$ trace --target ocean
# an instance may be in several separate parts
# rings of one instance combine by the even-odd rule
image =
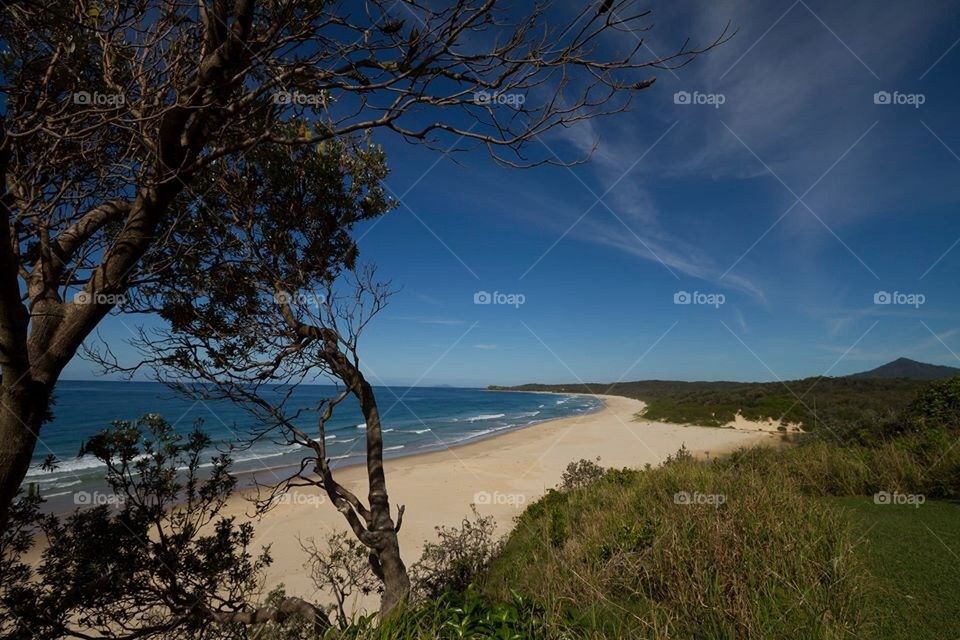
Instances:
[[[32,483],[58,512],[78,503],[77,494],[87,495],[105,487],[103,464],[90,456],[77,456],[84,441],[116,420],[132,420],[147,414],[161,414],[179,433],[189,433],[197,422],[212,439],[211,456],[243,441],[257,426],[252,416],[240,407],[225,401],[195,401],[179,396],[160,383],[109,381],[60,381],[55,394],[54,419],[43,427],[25,483]],[[375,387],[382,418],[385,458],[411,455],[455,446],[555,418],[574,416],[598,409],[602,404],[594,398],[556,394],[488,391],[483,389],[412,387]],[[347,401],[340,405],[326,428],[326,442],[332,467],[353,464],[364,461],[364,424],[357,404]],[[283,469],[297,465],[304,449],[264,439],[245,450],[233,451],[234,472],[266,482],[283,478]],[[291,399],[292,406],[309,407],[334,394],[333,386],[303,385]],[[306,416],[297,424],[311,434],[316,432],[315,413]],[[59,467],[51,472],[41,469],[44,459],[51,454],[57,457]]]

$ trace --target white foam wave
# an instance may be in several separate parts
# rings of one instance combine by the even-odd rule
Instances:
[[[43,469],[41,464],[33,465],[30,467],[26,475],[27,478],[42,478],[38,481],[42,482],[44,477],[52,479],[56,478],[65,474],[76,474],[76,473],[105,467],[102,461],[95,457],[90,455],[84,455],[84,456],[56,462],[58,467],[52,471],[47,471]],[[146,457],[144,453],[134,458],[134,461],[140,460]]]
[[[467,419],[468,422],[472,422],[490,420],[505,417],[505,413],[501,413],[497,414],[481,414]]]
[[[75,492],[69,491],[63,491],[65,492],[49,493],[50,494],[44,493],[43,498],[47,499],[71,494]]]

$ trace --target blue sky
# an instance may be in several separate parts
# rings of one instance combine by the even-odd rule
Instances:
[[[730,20],[741,29],[733,40],[674,74],[664,70],[628,113],[544,136],[542,150],[570,158],[600,142],[587,165],[514,170],[497,167],[481,152],[454,154],[454,159],[383,136],[393,172],[386,182],[403,203],[396,211],[360,230],[361,254],[400,290],[367,333],[361,346],[368,372],[376,383],[469,385],[650,379],[776,380],[822,374],[839,375],[870,368],[900,356],[960,366],[960,299],[955,290],[960,272],[960,126],[955,115],[960,98],[960,9],[948,2],[923,2],[923,10],[902,2],[786,2],[655,3],[650,55],[666,54],[688,34],[705,41]],[[128,327],[144,319],[111,317],[101,333],[121,351]],[[523,295],[523,305],[474,304],[476,292]],[[64,378],[95,377],[88,363],[75,361]],[[677,292],[697,293],[714,304],[675,304]],[[902,294],[890,304],[875,304],[877,291]],[[675,93],[688,92],[692,100],[724,104],[676,104]],[[875,93],[887,91],[898,104],[875,104]]]

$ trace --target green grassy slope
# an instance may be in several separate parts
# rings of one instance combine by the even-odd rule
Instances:
[[[869,578],[863,556],[855,549],[856,533],[840,509],[803,495],[793,483],[744,466],[733,470],[685,459],[648,471],[616,471],[581,489],[551,493],[522,513],[502,553],[484,581],[484,591],[496,600],[506,599],[514,590],[543,604],[552,637],[578,638],[689,639],[791,639],[857,638],[875,627],[867,616]]]
[[[871,597],[872,616],[880,622],[876,637],[886,640],[937,640],[945,638],[960,638],[960,504],[932,500],[918,507],[902,505],[876,505],[871,498],[835,498],[827,500],[831,505],[842,507],[867,543],[863,550],[865,560],[877,583]]]

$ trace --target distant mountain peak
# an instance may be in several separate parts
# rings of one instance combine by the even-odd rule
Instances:
[[[924,363],[904,357],[900,358],[871,370],[849,375],[848,378],[860,379],[895,378],[903,378],[921,380],[931,380],[948,378],[960,375],[960,368]]]

